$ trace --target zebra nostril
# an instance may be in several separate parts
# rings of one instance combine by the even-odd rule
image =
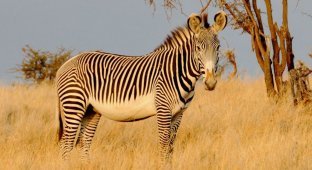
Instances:
[[[210,79],[205,81],[206,89],[207,90],[211,91],[215,89],[217,81],[216,79]]]

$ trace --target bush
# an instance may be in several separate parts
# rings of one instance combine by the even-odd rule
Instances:
[[[57,52],[53,53],[48,51],[43,51],[34,49],[28,45],[26,45],[22,50],[25,55],[25,57],[20,65],[17,66],[16,70],[17,72],[21,72],[23,76],[23,79],[31,81],[36,83],[40,83],[43,81],[50,81],[54,80],[57,71],[61,66],[63,64],[70,58],[72,54],[72,50],[67,50],[63,48],[60,48]]]

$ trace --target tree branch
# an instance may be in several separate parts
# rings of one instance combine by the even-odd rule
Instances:
[[[233,18],[234,21],[235,19],[235,24],[236,22],[239,26],[240,27],[245,31],[250,34],[251,34],[251,30],[249,26],[248,28],[247,26],[242,24],[242,22],[239,22],[239,21],[238,17],[232,9],[230,5],[224,0],[221,0],[222,6],[224,6],[229,12]]]
[[[252,13],[250,4],[248,0],[243,0],[244,5],[247,13],[254,25],[255,26],[257,26],[257,22],[255,20],[253,13]]]
[[[277,91],[278,93],[281,92],[283,87],[282,82],[282,75],[281,73],[283,72],[280,67],[280,49],[279,47],[276,33],[277,31],[274,26],[273,16],[272,13],[272,9],[271,0],[265,0],[265,3],[267,11],[267,18],[270,32],[271,36],[271,40],[273,49],[273,61],[274,75]]]
[[[263,72],[265,71],[264,68],[264,61],[261,54],[258,44],[256,41],[256,39],[254,31],[252,31],[251,34],[252,42],[254,45],[254,49],[256,56],[257,62],[258,60],[259,65]]]
[[[289,72],[292,69],[294,69],[294,56],[292,46],[292,39],[293,39],[290,34],[288,24],[288,5],[287,0],[283,0],[282,5],[283,3],[283,19],[282,23],[285,30],[286,38],[286,44],[287,58],[286,58],[288,70]]]
[[[205,6],[200,10],[200,14],[201,14],[207,9],[210,4],[212,0],[209,0]]]
[[[287,61],[286,63],[287,57],[287,53],[286,49],[285,44],[286,37],[285,30],[284,26],[281,27],[279,31],[277,24],[275,24],[275,29],[278,31],[276,31],[280,41],[280,48],[282,57],[281,57],[282,59],[281,64],[278,65],[278,69],[279,75],[282,75],[285,69],[286,65]]]
[[[267,10],[267,16],[269,28],[270,30],[272,43],[274,52],[274,57],[272,58],[279,58],[277,57],[279,52],[277,39],[276,32],[275,28],[274,27],[272,11],[271,1],[269,0],[265,0],[265,2]]]
[[[264,33],[263,24],[262,23],[261,12],[259,8],[257,6],[257,0],[253,0],[252,2],[254,11],[256,15],[257,21],[260,31]]]

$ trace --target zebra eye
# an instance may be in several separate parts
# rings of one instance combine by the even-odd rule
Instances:
[[[196,46],[196,50],[199,51],[201,50],[200,46]]]

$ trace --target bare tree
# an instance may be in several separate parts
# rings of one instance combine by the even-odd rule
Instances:
[[[257,0],[252,0],[252,3],[248,0],[234,0],[228,1],[224,0],[220,0],[216,3],[222,8],[226,9],[232,19],[232,24],[234,28],[243,30],[244,32],[249,34],[251,39],[253,52],[255,52],[258,63],[264,74],[265,82],[268,96],[281,96],[285,90],[285,83],[283,83],[283,74],[287,65],[288,71],[292,70],[294,67],[294,56],[292,48],[292,37],[289,31],[288,22],[288,5],[287,0],[282,0],[282,25],[280,26],[275,22],[272,11],[271,0],[264,0],[266,11],[266,18],[263,19],[262,10],[258,6]],[[264,27],[264,21],[266,21],[269,28],[267,31]]]
[[[284,96],[286,90],[287,84],[290,84],[290,89],[292,93],[294,104],[303,103],[311,103],[312,99],[312,93],[310,87],[308,75],[312,72],[303,62],[299,61],[296,67],[294,65],[294,57],[292,43],[293,38],[290,33],[288,25],[288,0],[282,0],[282,22],[281,26],[278,26],[277,22],[274,21],[272,10],[271,0],[264,0],[266,15],[262,15],[262,11],[258,7],[257,0],[228,0],[230,1],[222,0],[218,0],[219,7],[226,9],[231,17],[234,28],[241,29],[250,35],[253,49],[256,55],[257,60],[264,74],[265,82],[268,96],[276,96],[280,97]],[[286,65],[289,75],[289,83],[285,83],[283,80],[283,74],[286,68]],[[268,27],[268,29],[263,28],[266,20]]]

